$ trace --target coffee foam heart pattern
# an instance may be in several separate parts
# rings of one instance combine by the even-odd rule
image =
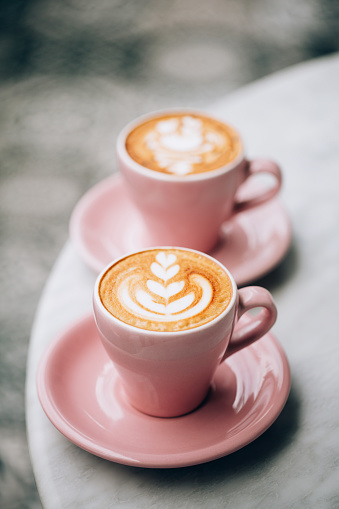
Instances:
[[[127,135],[125,144],[127,152],[134,161],[149,169],[176,176],[183,177],[187,175],[209,171],[222,167],[237,157],[241,151],[242,147],[240,138],[234,129],[220,121],[203,115],[187,112],[180,112],[152,118],[137,126]]]
[[[194,163],[199,163],[203,161],[202,154],[212,151],[216,148],[218,142],[223,141],[216,136],[215,145],[205,139],[202,121],[189,116],[184,116],[181,120],[175,119],[163,120],[156,124],[155,129],[148,134],[146,138],[146,143],[149,149],[153,152],[154,160],[158,163],[160,168],[165,168],[168,172],[173,174],[184,175],[192,172]]]

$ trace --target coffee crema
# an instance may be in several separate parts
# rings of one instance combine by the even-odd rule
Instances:
[[[178,249],[154,249],[127,256],[110,267],[103,276],[99,284],[99,296],[104,307],[115,317],[125,323],[143,329],[154,331],[181,331],[198,327],[212,320],[221,314],[228,306],[232,298],[233,292],[232,283],[228,275],[217,263],[201,254],[195,252]]]
[[[177,112],[170,114],[166,114],[146,120],[133,129],[127,136],[125,144],[127,152],[132,159],[142,166],[155,171],[177,176],[181,176],[204,173],[223,167],[234,160],[242,150],[242,144],[238,133],[231,127],[213,118],[199,114],[187,112]]]

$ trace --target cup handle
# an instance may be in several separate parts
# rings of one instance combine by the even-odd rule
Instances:
[[[282,176],[280,168],[274,161],[263,159],[255,159],[251,161],[247,161],[247,169],[246,180],[252,176],[262,173],[271,174],[275,179],[275,184],[270,188],[261,193],[258,194],[252,198],[244,200],[236,199],[234,206],[234,213],[237,213],[259,205],[273,198],[280,190],[282,182]]]
[[[231,355],[248,346],[266,334],[275,323],[277,316],[277,310],[271,294],[265,288],[253,286],[243,288],[238,291],[238,302],[237,321],[227,349],[221,362],[222,362]],[[262,307],[261,311],[255,316],[251,316],[244,325],[238,322],[241,316],[249,310],[258,307]]]

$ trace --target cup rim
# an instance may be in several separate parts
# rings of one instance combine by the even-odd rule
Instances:
[[[225,121],[217,116],[201,110],[193,108],[178,107],[176,108],[169,108],[156,110],[139,116],[135,119],[129,122],[120,132],[117,138],[116,146],[117,154],[127,166],[137,173],[155,180],[159,180],[173,182],[188,182],[206,180],[214,178],[226,173],[239,165],[245,158],[245,149],[243,139],[238,130],[230,123]],[[205,116],[227,125],[237,133],[241,142],[241,149],[238,155],[231,161],[225,165],[219,168],[205,172],[183,176],[173,175],[152,170],[141,165],[131,158],[126,149],[125,142],[128,134],[136,127],[145,120],[149,120],[159,116],[175,112],[180,113],[190,113]]]
[[[220,262],[211,256],[207,254],[197,250],[182,247],[172,246],[155,246],[149,248],[133,251],[125,254],[120,257],[113,260],[100,272],[95,282],[93,299],[95,304],[99,307],[102,313],[109,319],[127,331],[154,336],[163,337],[174,334],[189,335],[205,330],[216,324],[229,314],[236,304],[237,302],[238,288],[233,276],[227,268]],[[111,267],[129,256],[159,249],[159,250],[172,249],[193,252],[202,255],[211,260],[221,267],[227,274],[232,284],[232,298],[225,310],[213,319],[204,324],[188,329],[180,331],[156,331],[140,328],[122,321],[110,313],[106,308],[102,302],[99,293],[99,287],[101,280],[105,274]]]

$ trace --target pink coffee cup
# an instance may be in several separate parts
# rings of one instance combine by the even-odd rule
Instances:
[[[204,254],[222,268],[230,278],[232,289],[232,298],[227,308],[216,318],[200,326],[182,331],[159,332],[147,330],[125,323],[112,315],[102,303],[99,292],[99,286],[102,278],[111,265],[116,264],[120,259],[113,262],[99,275],[95,284],[93,301],[95,318],[102,342],[120,377],[125,394],[131,405],[143,413],[161,417],[172,417],[185,414],[193,410],[201,404],[207,395],[216,369],[226,358],[253,343],[267,333],[275,323],[277,311],[271,294],[264,288],[252,286],[238,290],[235,281],[227,269],[219,262]],[[248,314],[243,323],[239,319],[252,308],[262,308],[256,316]]]
[[[148,245],[175,245],[207,252],[213,248],[217,242],[222,224],[240,212],[258,206],[273,198],[280,190],[282,177],[278,164],[266,159],[257,159],[250,161],[245,157],[243,142],[237,157],[227,164],[211,171],[183,176],[173,175],[152,170],[136,162],[128,153],[126,147],[126,138],[132,130],[146,120],[180,110],[172,110],[172,112],[158,112],[143,116],[127,125],[120,134],[117,141],[117,155],[119,167],[124,177],[130,197],[143,219],[148,238]],[[237,192],[244,182],[262,173],[271,175],[274,180],[273,187],[259,191],[249,199],[242,200]],[[205,113],[193,112],[193,110],[182,110],[190,114],[200,114],[206,117]]]

